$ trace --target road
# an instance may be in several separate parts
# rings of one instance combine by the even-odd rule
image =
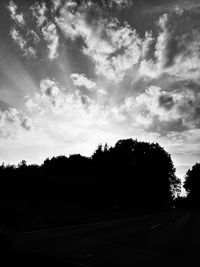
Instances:
[[[83,266],[94,267],[113,266],[117,267],[136,266],[147,266],[147,264],[153,264],[153,266],[197,266],[200,262],[200,212],[189,211],[179,212],[174,211],[157,215],[152,215],[144,216],[128,219],[123,219],[80,226],[61,228],[63,229],[51,229],[44,231],[39,231],[15,234],[13,237],[12,247],[15,254],[25,255],[27,253],[31,253],[31,255],[40,255],[40,258],[51,259],[53,267],[53,260],[57,260],[63,266]],[[27,261],[27,266],[31,266]]]

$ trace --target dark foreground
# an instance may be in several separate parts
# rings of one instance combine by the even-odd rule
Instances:
[[[198,266],[200,263],[200,212],[195,211],[179,212],[174,211],[157,215],[151,215],[128,219],[124,219],[106,222],[66,228],[34,232],[15,234],[12,238],[12,250],[10,254],[7,258],[7,266],[19,264],[23,267],[26,266],[36,266],[39,264],[43,266],[86,266],[90,267],[119,266],[123,267],[130,266],[148,266],[150,263],[153,266]]]

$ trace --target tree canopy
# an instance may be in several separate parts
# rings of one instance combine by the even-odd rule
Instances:
[[[139,205],[146,206],[150,205],[161,206],[168,204],[172,201],[174,194],[180,190],[180,180],[175,175],[175,169],[170,156],[159,144],[155,143],[139,142],[137,140],[130,139],[120,140],[111,148],[99,146],[93,155],[94,162],[97,169],[99,165],[105,167],[98,172],[99,177],[110,177],[107,180],[107,185],[111,183],[110,187],[112,187],[123,200],[128,199],[131,201],[137,201],[138,207]]]
[[[192,166],[192,168],[187,171],[185,178],[184,187],[188,195],[187,194],[187,198],[191,206],[192,205],[194,207],[200,207],[200,193],[199,195],[200,189],[200,163],[196,163],[196,164]]]

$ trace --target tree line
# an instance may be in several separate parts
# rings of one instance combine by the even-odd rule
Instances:
[[[46,159],[41,165],[34,164],[28,165],[24,160],[16,166],[2,164],[0,167],[0,201],[1,223],[4,226],[16,231],[35,229],[96,221],[103,219],[109,219],[153,212],[159,212],[171,209],[175,203],[183,203],[182,199],[175,197],[180,194],[181,186],[181,181],[175,176],[175,169],[170,155],[157,143],[140,142],[132,139],[125,140],[119,140],[112,148],[107,145],[99,145],[91,157],[87,157],[77,154],[68,156],[60,156]],[[195,171],[192,170],[187,172],[187,178],[185,182],[185,187],[188,192],[188,198],[193,199],[198,193],[193,194],[191,188],[196,187],[199,182],[192,178]]]

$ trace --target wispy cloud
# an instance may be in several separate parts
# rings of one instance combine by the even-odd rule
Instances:
[[[56,26],[46,13],[51,10],[48,10],[45,3],[42,1],[40,5],[38,2],[31,6],[29,11],[26,11],[26,17],[33,16],[35,20],[37,27],[34,26],[34,23],[25,24],[24,15],[23,13],[17,14],[17,6],[12,0],[9,4],[8,8],[10,11],[11,18],[16,22],[18,22],[11,30],[11,35],[12,39],[16,42],[25,56],[31,56],[36,58],[38,53],[41,49],[42,44],[45,43],[48,50],[48,59],[52,60],[58,57],[59,39],[59,35],[58,35]],[[22,25],[27,26],[22,29],[21,27]]]
[[[51,59],[51,60],[57,57],[58,55],[59,40],[59,36],[58,36],[55,24],[50,22],[42,28],[42,31],[44,39],[47,43],[47,46],[49,50],[49,59]]]
[[[21,112],[14,108],[10,108],[4,111],[0,111],[0,126],[1,124],[0,137],[3,138],[7,138],[11,136],[16,135],[21,129],[26,130],[31,130],[32,128],[32,123],[31,119]]]
[[[147,60],[145,59],[141,61],[140,69],[141,75],[145,75],[154,78],[161,76],[163,73],[167,73],[172,76],[176,76],[179,80],[189,80],[187,79],[197,80],[199,77],[199,72],[200,64],[198,51],[199,47],[198,41],[200,38],[199,32],[195,30],[191,27],[183,29],[181,33],[179,32],[180,28],[175,25],[176,21],[171,20],[166,13],[159,18],[158,25],[160,29],[159,33],[156,39],[156,42],[154,54],[156,60],[151,59]]]
[[[8,6],[8,10],[10,11],[11,18],[17,23],[21,26],[25,25],[24,17],[22,13],[18,13],[17,10],[18,8],[16,4],[12,1],[10,1]]]
[[[16,41],[16,42],[19,46],[22,51],[24,51],[27,43],[26,42],[20,34],[15,28],[12,28],[10,32],[11,36],[14,41]]]
[[[35,57],[36,55],[36,51],[33,47],[29,46],[27,42],[24,38],[20,33],[20,32],[13,27],[10,32],[10,34],[12,38],[16,43],[25,56],[30,56]]]
[[[126,8],[130,8],[132,4],[132,1],[130,0],[111,0],[107,2],[109,3],[108,4],[110,8],[116,7],[121,9]],[[106,2],[104,1],[103,1],[104,3]]]
[[[117,19],[107,19],[97,18],[93,24],[87,24],[87,14],[85,10],[94,8],[93,6],[83,5],[74,13],[74,9],[65,5],[60,11],[60,13],[56,20],[57,25],[61,28],[67,38],[74,40],[79,37],[82,37],[85,43],[85,46],[82,51],[94,62],[97,74],[105,76],[107,79],[119,82],[123,79],[125,72],[138,62],[140,57],[141,51],[140,47],[141,45],[141,41],[135,30],[130,27],[127,23],[121,25]]]
[[[55,12],[57,11],[62,4],[62,0],[52,0],[52,11]]]
[[[37,1],[33,6],[31,6],[32,13],[33,15],[36,19],[38,27],[40,27],[45,23],[47,19],[46,15],[47,9],[45,2],[42,2],[40,5]]]

